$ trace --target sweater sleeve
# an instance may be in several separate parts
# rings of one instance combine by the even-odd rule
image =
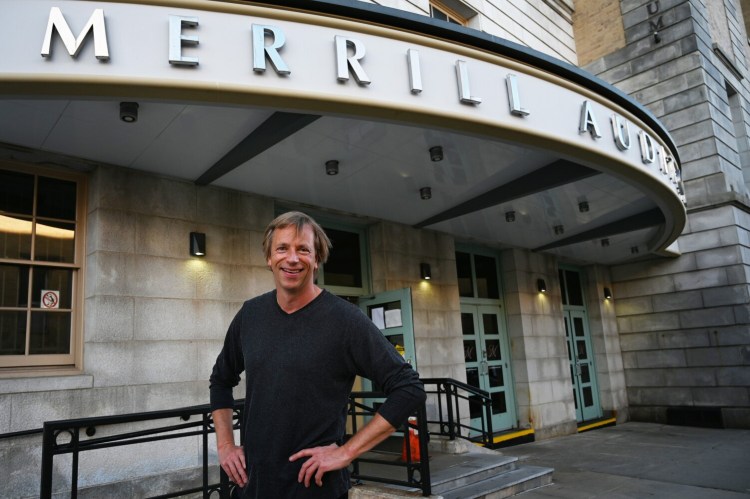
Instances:
[[[241,342],[241,329],[243,307],[236,315],[229,327],[225,339],[223,347],[217,358],[210,377],[210,403],[212,411],[224,408],[232,408],[234,404],[233,389],[240,382],[240,375],[244,369],[244,360]]]
[[[384,336],[380,330],[363,314],[357,310],[359,316],[356,321],[356,326],[358,333],[353,336],[359,339],[351,344],[352,356],[357,363],[361,375],[371,380],[377,388],[385,393],[387,399],[378,409],[378,413],[394,427],[398,428],[419,405],[424,403],[426,396],[423,385],[419,378],[418,373],[409,365]]]

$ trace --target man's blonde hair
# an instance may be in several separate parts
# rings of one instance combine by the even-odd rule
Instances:
[[[325,263],[329,256],[332,245],[330,240],[323,229],[313,218],[306,214],[298,211],[291,211],[280,215],[270,222],[265,230],[263,242],[263,247],[266,259],[270,258],[272,249],[271,246],[275,230],[292,226],[296,227],[297,232],[301,231],[305,226],[311,226],[314,236],[314,246],[316,262],[320,264]]]

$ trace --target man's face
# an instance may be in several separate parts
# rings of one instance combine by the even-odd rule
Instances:
[[[314,280],[314,274],[318,267],[315,253],[313,229],[309,226],[305,226],[298,232],[295,226],[289,226],[275,230],[272,239],[270,256],[267,262],[273,273],[277,289],[282,289],[289,293],[296,293],[312,287]]]

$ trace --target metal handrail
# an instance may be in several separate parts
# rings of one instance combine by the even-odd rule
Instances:
[[[78,493],[78,461],[80,453],[93,450],[202,435],[202,486],[173,492],[151,498],[156,499],[177,497],[202,491],[204,499],[215,493],[222,499],[229,498],[233,487],[224,471],[220,469],[220,483],[209,483],[208,435],[215,432],[209,404],[205,405],[167,410],[120,415],[84,418],[45,422],[42,431],[43,438],[42,451],[40,497],[46,499],[52,496],[53,461],[55,456],[68,454],[72,455],[71,474],[71,498],[76,498]],[[93,439],[98,427],[162,420],[179,417],[184,423],[170,424],[138,431],[130,431]],[[237,400],[233,409],[233,428],[239,428],[239,423],[242,419],[243,400]],[[57,441],[61,435],[68,435],[70,440],[63,442]],[[91,438],[81,439],[81,430]],[[201,416],[198,420],[190,422],[191,416]],[[191,431],[185,431],[193,428],[199,428]]]
[[[201,435],[203,444],[203,481],[201,487],[173,492],[152,499],[174,497],[201,492],[206,499],[216,492],[221,499],[228,498],[233,486],[224,471],[220,469],[220,483],[214,484],[208,483],[208,435],[214,432],[210,406],[205,405],[184,408],[120,415],[45,422],[41,431],[43,436],[40,498],[51,498],[52,492],[53,459],[57,455],[72,454],[71,475],[71,498],[76,498],[78,491],[78,454],[91,450]],[[353,461],[351,475],[354,480],[378,482],[420,489],[425,496],[431,495],[431,486],[428,453],[429,429],[434,434],[447,436],[452,440],[461,437],[493,448],[492,410],[490,393],[451,378],[422,378],[427,394],[437,396],[436,419],[428,419],[425,403],[414,412],[417,418],[416,424],[407,422],[399,429],[406,438],[410,438],[410,429],[417,430],[420,454],[424,459],[414,459],[409,442],[404,446],[405,460],[379,459],[369,456],[361,457]],[[375,404],[366,402],[384,398],[384,394],[377,392],[351,392],[348,413],[351,420],[352,433],[356,433],[360,421],[376,413]],[[181,423],[93,438],[97,427],[161,420],[181,417]],[[482,403],[483,411],[480,427],[471,426],[462,419],[462,400],[469,404]],[[363,463],[377,464],[403,470],[405,477],[401,479],[362,473]],[[234,407],[234,428],[238,429],[242,420],[243,400],[237,400]],[[70,440],[59,442],[57,438],[67,434]],[[198,415],[201,419],[190,422],[190,417]],[[29,430],[21,433],[35,433],[40,430]],[[90,438],[82,438],[81,430]]]
[[[449,437],[450,441],[460,437],[480,444],[490,448],[494,447],[492,420],[492,400],[489,393],[471,385],[449,378],[421,378],[427,394],[437,396],[436,412],[437,419],[428,419],[427,422],[431,425],[432,433]],[[461,403],[463,399],[469,407],[480,402],[483,410],[483,416],[480,421],[480,428],[465,423],[462,417]],[[429,385],[435,385],[435,389],[430,389]]]
[[[419,488],[424,496],[431,496],[431,481],[428,454],[428,443],[429,435],[428,431],[425,405],[421,404],[412,415],[416,417],[416,423],[412,423],[407,420],[397,431],[403,432],[405,441],[403,448],[403,460],[381,459],[366,456],[355,459],[352,463],[351,477],[355,480],[377,482],[411,488]],[[349,406],[348,413],[351,423],[352,433],[356,433],[359,425],[359,419],[365,419],[374,415],[378,411],[374,403],[368,404],[361,400],[370,400],[374,402],[385,399],[385,394],[378,392],[351,392],[349,399]],[[395,470],[401,469],[405,477],[400,479],[387,476],[370,475],[362,473],[362,463],[376,464]],[[418,441],[420,459],[413,455],[410,442],[412,431],[415,431]]]

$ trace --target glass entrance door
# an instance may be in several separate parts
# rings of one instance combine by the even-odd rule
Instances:
[[[515,422],[513,391],[511,385],[509,348],[499,306],[461,304],[461,316],[467,383],[489,393],[492,401],[492,430],[496,432],[512,428]],[[476,402],[477,397],[471,397],[470,402],[471,427],[481,427],[482,405]]]
[[[593,351],[585,312],[578,310],[564,310],[565,329],[575,405],[577,422],[589,421],[598,418],[602,415],[593,356]]]

